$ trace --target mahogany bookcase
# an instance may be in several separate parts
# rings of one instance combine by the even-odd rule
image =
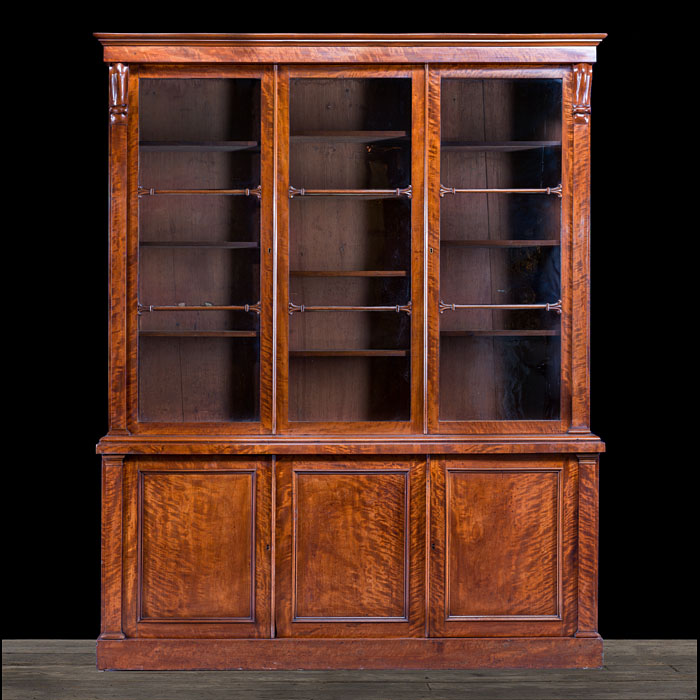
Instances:
[[[99,669],[598,667],[602,663],[602,641],[597,632],[598,459],[605,446],[589,429],[589,153],[592,62],[603,34],[479,35],[98,34],[109,67],[110,199],[109,432],[96,447],[102,456],[102,630],[96,650]]]

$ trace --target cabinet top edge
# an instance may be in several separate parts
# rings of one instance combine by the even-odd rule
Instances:
[[[248,34],[236,33],[93,33],[103,46],[126,45],[160,45],[164,44],[183,45],[251,45],[255,44],[274,45],[358,45],[375,46],[390,45],[413,46],[458,45],[481,46],[596,46],[608,35],[604,33],[528,34],[480,34],[476,33],[444,34],[440,33],[354,34],[349,33],[319,34],[303,33],[293,34],[271,33]]]
[[[242,437],[167,435],[107,435],[100,440],[96,447],[97,454],[127,454],[144,453],[167,454],[199,453],[224,454],[333,454],[342,455],[379,454],[540,453],[600,453],[605,451],[605,443],[596,435],[591,433],[578,435],[563,434],[541,435],[515,435],[405,436],[394,436],[383,438],[364,436],[347,437],[319,436],[260,436]]]
[[[607,34],[132,34],[94,33],[104,48],[104,61],[109,63],[202,64],[367,64],[384,63],[407,64],[509,64],[520,65],[593,63],[596,59],[596,48]]]

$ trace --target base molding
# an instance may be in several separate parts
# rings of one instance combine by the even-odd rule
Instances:
[[[240,670],[427,669],[528,668],[601,668],[603,660],[603,640],[598,636],[594,638],[556,638],[550,637],[528,638],[332,639],[153,639],[97,640],[97,668],[101,670]]]

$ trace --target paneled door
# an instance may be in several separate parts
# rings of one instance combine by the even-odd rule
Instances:
[[[276,604],[276,630],[279,637],[398,637],[423,636],[425,632],[425,461],[409,457],[398,460],[386,459],[286,457],[277,459]]]
[[[271,475],[270,458],[254,459],[235,457],[139,457],[125,460],[125,499],[124,548],[125,594],[124,630],[129,637],[219,637],[269,637],[271,633]]]
[[[448,457],[431,459],[430,606],[430,636],[463,637],[480,636],[564,636],[574,634],[576,621],[575,546],[577,515],[577,460],[569,457]]]

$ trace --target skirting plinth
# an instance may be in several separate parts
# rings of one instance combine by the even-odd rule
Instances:
[[[557,668],[601,668],[603,660],[603,641],[600,637],[578,638],[534,638],[349,639],[189,639],[147,639],[97,640],[97,667],[102,670],[263,670],[400,669]]]

